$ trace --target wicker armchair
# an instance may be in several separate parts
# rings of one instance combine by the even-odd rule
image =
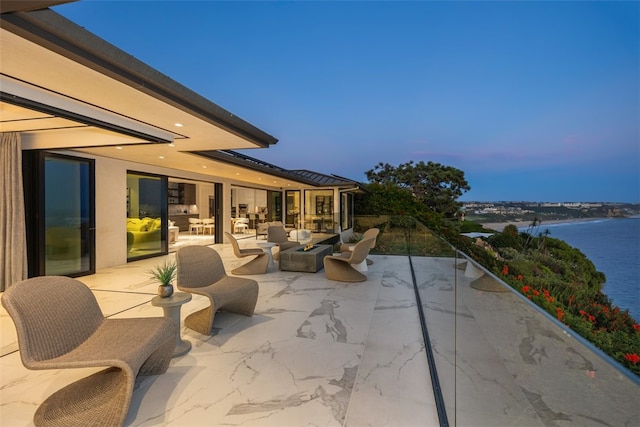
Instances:
[[[332,280],[346,282],[359,282],[367,280],[367,276],[353,268],[352,265],[359,264],[365,260],[375,240],[374,238],[371,238],[362,240],[356,244],[352,251],[349,250],[341,253],[340,255],[333,255],[325,256],[323,261],[325,273],[328,280]]]
[[[269,259],[268,254],[259,248],[251,248],[241,249],[236,239],[230,233],[226,232],[224,234],[229,240],[233,248],[235,256],[239,258],[251,257],[255,257],[247,263],[236,268],[231,271],[232,274],[241,275],[245,275],[266,274],[269,266]]]
[[[267,241],[275,243],[278,248],[279,248],[278,252],[274,255],[274,259],[279,259],[279,252],[293,247],[300,246],[300,242],[296,241],[290,241],[288,238],[287,233],[284,227],[280,226],[269,226],[267,232]]]
[[[186,326],[204,335],[209,335],[212,329],[215,313],[222,309],[252,317],[257,301],[259,289],[258,284],[255,280],[227,275],[219,254],[210,247],[193,245],[180,248],[176,253],[177,269],[177,287],[182,291],[205,296],[210,300],[210,306],[188,315],[185,320]]]
[[[365,231],[362,236],[362,240],[370,238],[374,239],[371,249],[375,248],[377,236],[380,232],[378,228],[370,228]],[[354,246],[356,243],[349,243],[340,245],[340,252],[351,251],[350,247]],[[366,258],[367,265],[372,265],[374,262],[370,258]]]
[[[32,370],[98,367],[107,368],[75,382],[54,393],[39,406],[34,415],[34,423],[38,426],[84,426],[99,425],[120,426],[124,424],[130,404],[137,375],[161,374],[167,370],[174,349],[178,331],[176,325],[166,317],[109,319],[105,318],[91,290],[78,280],[57,276],[41,276],[19,282],[6,290],[2,296],[2,303],[14,321],[17,332],[21,359],[25,367]]]

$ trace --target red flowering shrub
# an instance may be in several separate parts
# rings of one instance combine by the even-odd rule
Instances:
[[[624,359],[634,364],[638,364],[640,361],[640,356],[637,355],[639,354],[634,353],[632,354],[626,354],[624,355]]]
[[[614,305],[601,293],[596,293],[596,298],[585,298],[584,294],[579,294],[583,290],[577,282],[565,283],[564,289],[558,292],[557,284],[552,281],[541,280],[545,273],[543,268],[529,271],[537,271],[533,278],[518,273],[516,269],[510,268],[509,264],[504,264],[501,271],[503,280],[517,289],[530,300],[552,315],[559,321],[563,323],[604,351],[639,376],[640,374],[640,326],[629,314],[627,310],[623,311]]]

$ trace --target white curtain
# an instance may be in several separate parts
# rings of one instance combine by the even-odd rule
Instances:
[[[0,242],[0,292],[15,283],[27,277],[27,258],[25,217],[22,172],[22,159],[20,135],[14,132],[0,133]]]

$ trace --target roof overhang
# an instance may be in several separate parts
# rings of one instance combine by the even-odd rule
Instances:
[[[0,3],[0,13],[6,13],[20,11],[29,11],[42,9],[61,4],[68,3],[72,2],[77,0],[2,0]]]
[[[202,173],[205,165],[195,164],[193,151],[263,148],[277,143],[277,139],[215,104],[49,9],[25,12],[21,11],[0,14],[0,132],[20,131],[24,149],[67,149],[140,163]],[[2,2],[3,12],[12,8]],[[228,171],[226,175],[233,176],[237,172]],[[209,163],[213,171],[216,165]]]
[[[219,151],[195,152],[193,154],[205,159],[213,160],[242,168],[246,170],[256,171],[302,184],[309,187],[323,188],[338,188],[341,192],[358,191],[362,191],[362,186],[358,182],[335,175],[328,175],[312,171],[304,170],[288,170],[261,160],[234,151],[226,150]]]
[[[211,160],[239,168],[246,171],[260,172],[269,175],[307,186],[316,186],[316,183],[290,171],[266,162],[235,152],[227,150],[219,151],[207,151],[193,152],[194,155],[205,160]]]

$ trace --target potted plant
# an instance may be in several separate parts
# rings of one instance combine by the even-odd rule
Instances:
[[[163,263],[147,270],[149,276],[159,282],[158,291],[158,295],[164,298],[170,297],[173,293],[173,288],[172,281],[175,279],[177,271],[177,264],[173,261],[168,261],[168,260]]]

